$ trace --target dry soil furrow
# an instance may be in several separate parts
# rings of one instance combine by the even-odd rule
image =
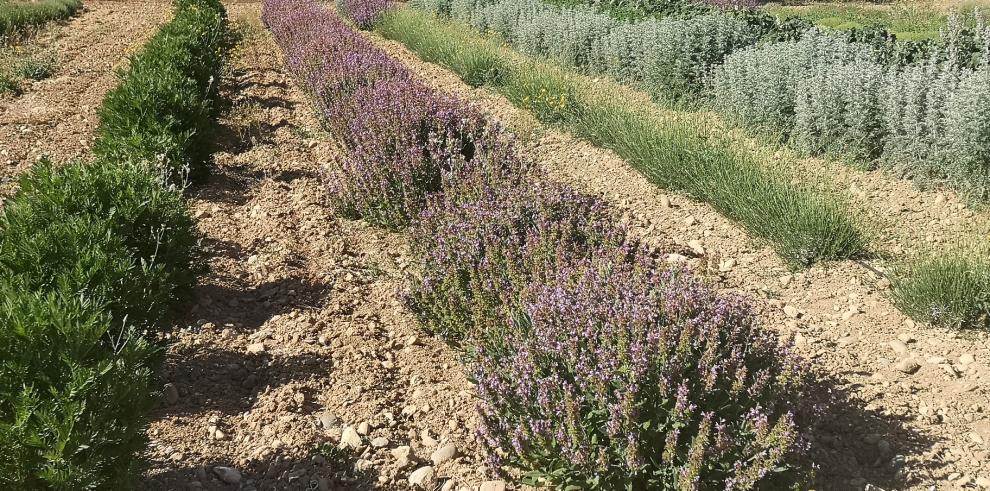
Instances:
[[[98,120],[97,111],[105,95],[117,83],[116,70],[127,60],[127,56],[138,50],[171,13],[170,3],[163,1],[131,1],[125,2],[95,0],[86,2],[85,12],[55,30],[56,34],[39,39],[39,48],[53,52],[58,61],[56,74],[52,78],[30,84],[22,95],[0,102],[0,196],[9,194],[13,188],[12,180],[43,156],[63,160],[83,157],[89,149]]]
[[[635,234],[678,255],[670,259],[686,262],[727,290],[740,291],[752,298],[764,322],[786,336],[795,336],[798,349],[830,382],[840,403],[829,412],[824,425],[815,435],[822,487],[834,489],[862,489],[866,484],[899,489],[960,488],[979,479],[990,479],[988,452],[990,441],[990,381],[988,335],[916,326],[892,306],[886,281],[851,261],[792,272],[770,248],[749,238],[739,227],[707,206],[679,196],[664,194],[612,153],[596,148],[559,131],[543,128],[528,114],[513,107],[507,100],[486,90],[471,89],[449,71],[423,62],[401,45],[372,36],[376,43],[398,58],[431,85],[472,100],[523,135],[529,155],[544,165],[553,177],[591,193],[600,194],[620,208]],[[920,370],[910,375],[897,369],[898,362],[910,356],[920,362]]]
[[[307,100],[284,70],[277,47],[260,25],[258,4],[232,4],[230,16],[250,28],[235,61],[235,79],[227,91],[233,100],[233,111],[222,123],[224,150],[217,154],[215,176],[194,192],[191,204],[203,233],[211,269],[197,288],[198,302],[186,326],[175,330],[164,373],[173,401],[156,413],[148,432],[152,442],[146,457],[152,462],[142,487],[149,489],[231,489],[222,479],[237,480],[241,489],[406,489],[408,473],[430,461],[438,449],[451,445],[457,450],[449,459],[437,453],[436,476],[467,485],[483,481],[473,440],[474,417],[473,392],[455,353],[437,340],[421,335],[413,318],[397,300],[410,260],[405,237],[333,217],[323,200],[320,167],[338,154],[321,131]],[[236,469],[235,473],[216,469],[216,465]]]

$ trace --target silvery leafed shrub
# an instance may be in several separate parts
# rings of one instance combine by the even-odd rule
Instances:
[[[880,156],[883,146],[883,112],[882,95],[884,91],[885,67],[872,61],[857,61],[847,64],[834,64],[819,61],[813,63],[805,77],[799,81],[796,89],[795,126],[792,133],[792,143],[800,150],[811,155],[827,155],[844,157],[866,163],[872,162]]]
[[[804,448],[791,410],[798,407],[801,378],[795,358],[779,349],[775,335],[755,325],[748,308],[738,297],[720,297],[688,275],[676,271],[658,272],[649,259],[623,247],[602,250],[527,286],[514,316],[503,318],[502,340],[482,346],[475,371],[480,399],[481,441],[488,449],[489,465],[496,470],[507,465],[531,470],[558,489],[790,489],[796,478],[787,462]]]
[[[828,66],[851,63],[855,61],[870,61],[874,56],[870,46],[845,42],[837,35],[813,30],[797,41],[776,43],[748,48],[734,53],[726,57],[723,65],[716,69],[712,81],[712,92],[718,109],[739,124],[756,129],[788,136],[795,125],[795,112],[797,104],[797,90],[800,83],[816,65]]]
[[[984,200],[990,199],[990,110],[990,67],[984,67],[965,76],[961,81],[949,100],[945,121],[944,144],[946,178],[950,184],[964,191],[974,198]]]
[[[959,81],[959,72],[946,63],[927,62],[922,64],[910,66],[891,72],[885,81],[884,110],[885,137],[883,158],[885,165],[908,177],[924,182],[940,178],[942,174],[940,162],[940,144],[944,138],[947,104]]]
[[[716,12],[688,19],[645,20],[633,22],[618,20],[588,7],[562,8],[546,4],[540,0],[506,0],[493,3],[473,3],[469,0],[454,0],[454,17],[469,22],[478,30],[500,34],[510,45],[528,54],[548,58],[569,66],[577,67],[592,73],[604,73],[620,79],[642,82],[648,90],[676,98],[701,91],[712,69],[729,53],[758,41],[763,32],[751,28],[745,21],[732,15]],[[443,8],[431,7],[434,12],[441,12]]]

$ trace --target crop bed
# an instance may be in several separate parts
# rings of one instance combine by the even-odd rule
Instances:
[[[27,169],[5,205],[0,231],[1,284],[29,292],[7,297],[0,389],[0,484],[27,488],[100,486],[149,489],[588,489],[990,489],[990,370],[980,268],[977,246],[935,262],[917,242],[964,241],[986,226],[983,209],[968,209],[951,190],[915,190],[884,170],[868,171],[762,142],[715,115],[642,91],[642,87],[520,52],[472,30],[477,12],[506,16],[504,2],[390,4],[382,1],[271,0],[221,5],[205,0],[179,0],[167,24],[136,52],[102,102],[92,128],[92,162],[30,164],[28,156],[14,156],[12,170]],[[904,200],[926,207],[900,210],[908,229],[886,233],[875,217]],[[518,0],[546,25],[575,5],[546,7]],[[28,93],[3,102],[5,111],[29,97],[53,97],[47,84],[35,84]],[[934,316],[923,305],[951,306]],[[614,22],[640,22],[628,11]]]

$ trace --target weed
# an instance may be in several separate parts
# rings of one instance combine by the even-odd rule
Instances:
[[[54,56],[48,55],[32,55],[24,58],[18,62],[15,68],[15,72],[19,77],[36,81],[44,80],[53,76],[56,71],[57,62]]]

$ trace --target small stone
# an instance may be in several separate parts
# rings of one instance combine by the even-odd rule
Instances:
[[[858,342],[858,336],[854,335],[849,335],[851,336],[846,336],[842,337],[837,340],[837,345],[840,347],[845,347],[850,346]]]
[[[904,355],[909,351],[905,343],[899,340],[894,340],[889,343],[889,346],[892,348],[894,352],[900,355]]]
[[[781,286],[785,287],[789,285],[793,279],[793,275],[786,275],[779,278],[779,283],[780,281]]]
[[[786,305],[783,307],[783,311],[787,317],[794,318],[798,318],[800,314],[797,308],[791,305]]]
[[[975,432],[971,432],[969,435],[970,440],[977,444],[982,445],[986,442],[985,441],[981,435]]]
[[[688,226],[692,226],[697,222],[696,218],[692,216],[689,216],[684,219],[684,223]]]
[[[487,481],[482,483],[479,488],[479,491],[505,491],[506,487],[506,482],[499,480],[494,481]]]
[[[727,272],[731,270],[736,266],[737,262],[735,259],[730,258],[722,262],[719,266],[719,272]]]
[[[248,353],[255,354],[261,353],[265,352],[265,346],[263,342],[258,342],[260,343],[255,343],[248,345],[247,349]]]
[[[362,441],[360,436],[356,430],[351,426],[347,426],[343,431],[341,438],[341,445],[350,447],[355,449],[359,449],[362,445]]]
[[[408,477],[409,484],[415,488],[418,488],[432,491],[435,487],[436,483],[436,479],[433,467],[429,466],[424,466],[412,472]]]
[[[336,416],[329,412],[323,412],[318,415],[319,421],[322,427],[328,430],[334,427],[337,421]]]
[[[927,363],[935,365],[944,364],[947,362],[947,359],[943,357],[938,356],[934,356],[926,359]]]
[[[168,383],[163,386],[164,396],[165,402],[170,406],[175,404],[178,402],[179,396],[178,390],[176,386],[172,383]]]
[[[431,455],[431,460],[436,467],[450,460],[456,456],[457,452],[456,446],[452,444],[448,444],[441,447],[434,451]]]
[[[966,353],[968,354],[964,354],[959,357],[959,363],[963,365],[967,365],[971,364],[975,362],[975,358],[974,355],[970,354]]]
[[[396,460],[398,467],[404,467],[409,464],[409,456],[411,452],[411,448],[408,446],[400,446],[395,448],[390,451],[391,454]]]
[[[975,479],[975,484],[980,487],[986,489],[990,489],[990,479],[989,479],[985,477],[979,477]]]
[[[700,241],[696,240],[692,240],[687,243],[689,247],[696,255],[701,256],[705,255],[705,250],[703,246]]]
[[[920,365],[917,361],[912,358],[906,358],[897,363],[895,367],[897,370],[907,374],[912,374],[916,372],[920,369]]]
[[[688,262],[689,258],[683,255],[675,253],[672,253],[667,255],[666,261],[669,263],[675,263],[673,264]]]
[[[430,435],[429,430],[424,428],[420,434],[421,440],[424,446],[431,447],[437,446],[438,442]]]
[[[229,484],[238,484],[242,481],[242,476],[240,472],[233,468],[221,466],[213,467],[213,471],[222,482]]]
[[[389,444],[388,438],[382,437],[377,437],[371,440],[371,445],[376,448],[380,448],[385,447]]]
[[[357,429],[357,433],[361,435],[368,435],[370,431],[370,426],[368,422],[362,422],[358,425]]]
[[[911,343],[915,341],[914,337],[909,334],[905,333],[902,333],[898,335],[898,340],[906,344]]]
[[[666,196],[661,196],[660,201],[661,207],[666,208],[670,208],[671,204],[670,199]]]

